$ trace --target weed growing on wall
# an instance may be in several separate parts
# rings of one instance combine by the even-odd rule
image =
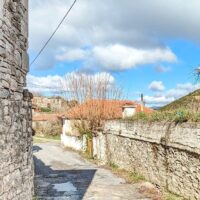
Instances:
[[[129,183],[137,183],[142,181],[146,181],[145,180],[144,176],[143,176],[140,174],[136,172],[124,170],[125,169],[120,169],[119,166],[114,163],[110,162],[109,164],[109,168],[116,174],[122,177]]]
[[[177,195],[173,194],[169,192],[165,192],[164,196],[165,198],[163,199],[168,200],[186,200],[184,198]]]
[[[200,122],[200,112],[190,112],[186,110],[180,109],[182,110],[166,111],[156,111],[152,113],[138,113],[131,118],[127,119],[129,120],[138,121],[157,122],[163,121],[170,122],[180,123],[189,122]]]

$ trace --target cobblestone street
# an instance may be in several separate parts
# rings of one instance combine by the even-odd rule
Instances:
[[[35,144],[33,148],[34,154],[35,170],[36,174],[35,179],[35,185],[36,199],[53,200],[53,199],[62,200],[121,200],[150,199],[145,197],[137,191],[140,189],[138,184],[127,184],[124,179],[120,178],[115,175],[109,170],[97,167],[97,166],[81,158],[79,154],[69,151],[64,150],[61,148],[59,143],[43,143],[39,144]]]

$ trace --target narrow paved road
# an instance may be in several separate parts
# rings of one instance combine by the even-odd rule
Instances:
[[[54,143],[45,143],[35,144],[33,148],[34,153],[35,171],[36,172],[35,181],[36,199],[39,200],[84,200],[127,200],[148,199],[138,192],[138,185],[126,184],[124,179],[120,178],[115,175],[110,171],[106,169],[100,168],[93,164],[81,158],[79,154],[69,151],[64,150],[61,148],[59,143]]]

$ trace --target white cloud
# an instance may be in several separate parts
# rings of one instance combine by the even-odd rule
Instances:
[[[165,105],[175,100],[175,98],[171,97],[167,97],[163,95],[164,96],[150,96],[146,95],[148,96],[144,96],[145,102],[150,106],[159,106],[157,107]]]
[[[31,92],[49,94],[57,94],[62,95],[63,93],[70,92],[70,86],[71,82],[70,81],[74,79],[76,77],[80,79],[79,73],[73,72],[72,73],[68,73],[62,76],[54,75],[56,76],[42,76],[44,77],[38,76],[34,76],[29,74],[27,77],[27,87]],[[115,81],[114,77],[108,73],[104,72],[100,72],[102,73],[90,74],[80,74],[83,76],[88,78],[88,80],[89,80],[95,83],[95,82],[99,82],[112,85]]]
[[[154,63],[161,61],[165,61],[170,62],[176,61],[176,57],[173,53],[169,48],[163,49],[158,48],[154,49],[138,49],[126,46],[115,44],[116,45],[102,46],[97,46],[93,48],[81,49],[63,49],[61,54],[56,55],[56,60],[69,62],[73,61],[80,60],[84,61],[85,66],[88,65],[94,67],[98,67],[104,70],[110,70],[115,71],[128,69],[137,67],[138,65]]]
[[[172,53],[170,49],[166,48],[167,49],[162,49],[158,48],[154,49],[138,49],[121,45],[117,44],[119,45],[111,45],[104,47],[95,47],[93,51],[93,56],[97,63],[105,69],[112,70],[121,70],[133,68],[139,65],[144,64],[155,63],[161,61],[166,61],[171,62],[176,61],[176,56]]]
[[[198,0],[191,0],[187,2],[183,0],[167,0],[169,1],[152,0],[148,2],[145,0],[136,1],[124,0],[123,2],[114,0],[101,0],[103,1],[95,0],[85,0],[77,2],[77,3],[67,19],[63,24],[55,39],[59,41],[60,35],[62,41],[66,44],[76,45],[77,44],[94,43],[97,45],[104,43],[115,43],[119,42],[125,44],[131,44],[141,46],[153,46],[161,43],[156,37],[163,38],[169,37],[174,38],[178,37],[191,39],[198,42],[200,38],[199,34],[200,30],[199,23],[200,15],[199,11],[200,3]],[[63,0],[30,0],[30,27],[32,39],[35,34],[40,35],[42,40],[52,32],[55,27],[62,18],[72,2],[72,0],[67,1]],[[34,40],[41,44],[39,38],[35,38]]]
[[[200,84],[197,84],[186,83],[182,84],[177,84],[175,88],[170,89],[163,92],[159,92],[155,94],[152,96],[148,95],[144,97],[144,98],[146,102],[149,106],[163,106],[176,100],[200,88]]]
[[[77,49],[67,49],[69,50],[65,50],[65,52],[61,54],[57,55],[56,54],[56,59],[60,61],[72,61],[83,60],[87,58],[88,56],[88,52],[87,50]]]
[[[200,17],[199,10],[200,2],[192,0],[188,3],[181,0],[175,2],[171,0],[167,1],[152,0],[151,3],[142,0],[138,2],[128,0],[120,1],[108,0],[96,1],[85,0],[83,1],[78,1],[74,8],[68,17],[47,47],[39,59],[34,66],[45,69],[54,66],[56,62],[81,60],[86,59],[86,63],[89,56],[94,60],[92,68],[98,62],[101,68],[118,70],[130,68],[140,64],[153,63],[161,61],[174,61],[174,54],[162,41],[163,38],[177,38],[179,37],[196,41],[200,40],[199,35],[200,29],[198,25]],[[30,0],[30,49],[31,55],[36,54],[46,41],[62,18],[72,2],[72,0],[68,1],[62,0]],[[128,55],[126,61],[121,53],[125,52],[126,48],[131,50]],[[83,47],[90,47],[94,50],[93,54],[85,55],[88,52]],[[121,60],[114,58],[110,54],[116,51],[120,56]],[[102,57],[102,50],[105,50],[106,57]],[[118,45],[121,46],[121,51],[115,50]],[[60,50],[67,47],[67,52],[61,52]],[[184,16],[182,13],[188,13]],[[133,52],[135,56],[132,56]]]
[[[184,84],[177,84],[177,87],[175,88],[182,90],[191,91],[199,88],[199,84],[195,84],[195,85],[190,83],[186,83]]]
[[[165,86],[164,86],[162,81],[154,81],[152,82],[151,82],[148,88],[153,91],[161,91],[165,90]]]
[[[57,75],[53,76],[48,75],[50,76],[40,77],[34,76],[29,74],[27,77],[27,85],[28,89],[32,92],[37,92],[42,93],[47,92],[58,93],[60,90],[61,83],[64,81],[63,77]]]

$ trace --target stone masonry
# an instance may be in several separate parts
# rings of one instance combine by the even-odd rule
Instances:
[[[101,155],[97,153],[97,157],[105,161],[117,164],[118,166],[127,170],[135,171],[145,176],[146,179],[151,181],[154,183],[167,188],[171,192],[182,196],[187,199],[196,200],[200,200],[200,124],[196,123],[185,123],[181,124],[169,123],[157,123],[139,122],[111,121],[106,124],[104,138],[100,137],[96,140],[100,140],[101,146],[106,140],[106,145],[104,145],[104,151],[99,151]],[[107,155],[105,159],[105,154]]]
[[[28,44],[27,40],[28,36],[28,0],[0,0],[0,200],[31,200],[33,193],[33,170],[32,147],[32,132],[31,95],[28,91],[23,89],[26,84],[26,76],[28,69],[28,59],[27,50]]]

